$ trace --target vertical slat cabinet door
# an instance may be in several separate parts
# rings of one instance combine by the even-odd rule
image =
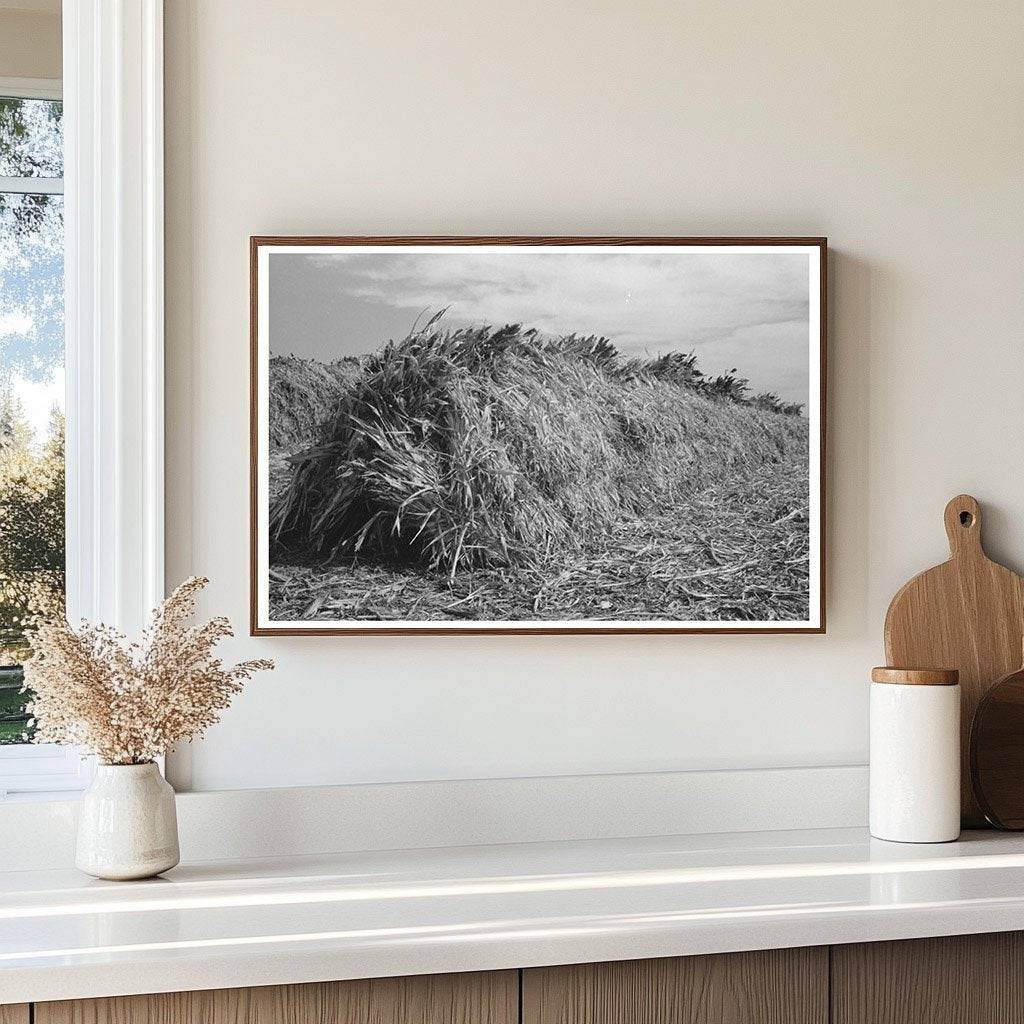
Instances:
[[[357,981],[149,995],[36,1004],[35,1024],[518,1024],[518,979],[516,971],[506,971]]]
[[[1020,933],[996,933],[988,934],[833,946],[832,951],[832,1000],[833,1024],[1024,1024],[1024,936]]]
[[[826,947],[816,947],[533,969],[523,971],[523,1024],[765,1024],[828,1024],[828,956]]]
[[[28,1024],[30,1019],[29,1012],[29,1008],[27,1004],[0,1004],[0,1024]]]

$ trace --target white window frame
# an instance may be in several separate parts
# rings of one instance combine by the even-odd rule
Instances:
[[[101,621],[136,636],[164,594],[163,201],[163,0],[63,0],[63,82],[53,82],[18,80],[24,89],[45,87],[64,102],[65,164],[65,327],[67,511],[66,528],[68,617]],[[57,747],[27,746],[0,748],[0,796],[55,794],[85,787],[93,767],[75,752]]]

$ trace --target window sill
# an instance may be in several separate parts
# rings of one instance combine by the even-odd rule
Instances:
[[[94,758],[82,755],[77,749],[48,744],[15,744],[0,746],[0,804],[13,801],[28,802],[51,800],[68,800],[87,787],[93,775]]]

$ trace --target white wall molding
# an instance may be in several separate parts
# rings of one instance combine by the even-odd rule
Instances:
[[[163,595],[163,117],[162,0],[65,0],[63,9],[66,158],[66,289],[68,505],[67,528],[69,617],[101,620],[133,634],[141,628],[148,612]]]
[[[178,809],[183,861],[301,856],[343,852],[528,842],[866,826],[867,822],[867,766],[502,779],[230,791],[178,794]],[[0,803],[0,862],[6,871],[71,867],[78,802]]]

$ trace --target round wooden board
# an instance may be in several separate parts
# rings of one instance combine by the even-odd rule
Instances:
[[[1017,830],[1024,829],[1024,669],[1020,669],[993,685],[980,701],[972,725],[970,739],[970,769],[974,795],[987,820],[996,827]]]

